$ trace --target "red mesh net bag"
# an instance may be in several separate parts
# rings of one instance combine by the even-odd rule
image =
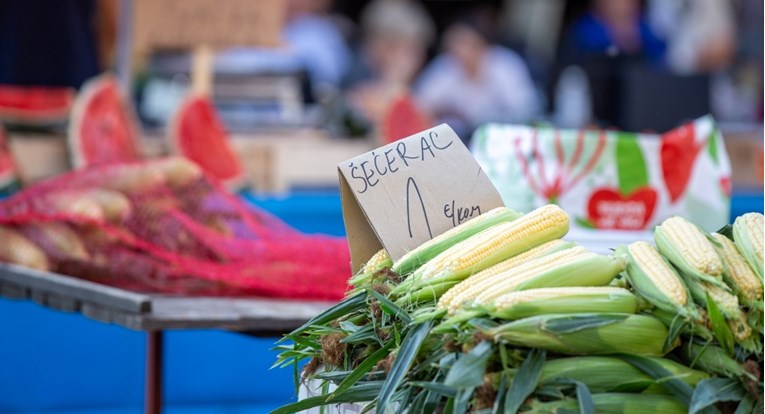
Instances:
[[[56,272],[135,291],[194,295],[261,296],[336,300],[342,297],[350,271],[350,258],[345,238],[303,234],[268,213],[247,205],[223,189],[218,182],[204,175],[196,165],[182,158],[166,158],[150,161],[112,164],[75,171],[38,184],[0,202],[0,253],[0,260]]]

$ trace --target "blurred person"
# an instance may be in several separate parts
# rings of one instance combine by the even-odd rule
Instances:
[[[652,24],[667,40],[667,62],[670,69],[679,74],[708,73],[718,71],[727,67],[732,61],[736,47],[736,37],[732,3],[727,0],[696,0],[692,1],[682,0],[654,0],[648,2],[648,16]]]
[[[109,64],[116,36],[116,0],[1,0],[0,5],[0,84],[12,84],[30,86],[45,86],[80,87],[83,82],[96,75]]]
[[[582,55],[593,54],[623,55],[637,57],[642,57],[654,63],[661,64],[664,59],[666,47],[664,43],[654,32],[645,20],[639,0],[593,0],[589,11],[581,17],[574,23],[564,41],[569,53]]]
[[[361,26],[363,37],[358,55],[358,62],[354,67],[349,79],[349,98],[351,105],[370,121],[378,123],[394,98],[406,92],[425,63],[428,48],[435,36],[435,25],[421,4],[408,0],[374,0],[363,10],[361,18]]]
[[[470,15],[449,26],[444,34],[443,43],[444,53],[438,56],[428,66],[419,80],[415,92],[418,101],[422,107],[440,122],[448,122],[465,141],[476,127],[489,122],[523,123],[531,121],[537,112],[538,98],[528,68],[520,56],[510,50],[492,43],[491,25],[488,18],[477,15]]]
[[[242,48],[233,48],[216,56],[216,69],[221,71],[270,72],[293,72],[306,71],[315,92],[322,94],[336,90],[344,79],[350,67],[350,51],[340,30],[328,13],[332,0],[288,0],[286,23],[283,30],[284,47],[280,49]]]

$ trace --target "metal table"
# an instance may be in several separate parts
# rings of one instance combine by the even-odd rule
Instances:
[[[114,323],[133,330],[145,331],[147,335],[145,414],[159,414],[162,410],[163,331],[170,329],[222,329],[260,336],[275,336],[292,330],[333,304],[329,302],[307,302],[258,298],[236,298],[184,297],[137,293],[67,276],[4,263],[0,263],[0,296],[11,299],[30,299],[41,305],[64,312],[79,312],[89,318],[106,323]]]

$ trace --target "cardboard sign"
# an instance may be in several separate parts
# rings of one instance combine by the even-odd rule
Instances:
[[[286,11],[286,2],[282,0],[186,0],[180,1],[134,0],[133,33],[136,48],[141,51],[152,48],[188,49],[203,45],[217,48],[235,46],[274,46],[278,45]]]
[[[383,246],[394,260],[428,240],[465,221],[504,204],[499,194],[465,146],[449,126],[442,124],[346,161],[338,165],[343,214],[354,272]]]

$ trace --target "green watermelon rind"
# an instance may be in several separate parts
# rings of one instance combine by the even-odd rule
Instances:
[[[200,99],[210,99],[204,95],[192,93],[185,98],[179,106],[172,118],[168,130],[168,138],[171,150],[175,153],[187,158],[200,165],[206,171],[205,167],[186,153],[180,135],[182,119],[186,112],[187,108]],[[220,180],[229,188],[239,188],[244,187],[245,181],[245,172],[235,150],[231,146],[229,142],[222,143],[229,148],[228,150],[236,164],[238,171],[233,176],[224,178],[218,177],[214,177]]]
[[[104,73],[89,80],[85,83],[76,97],[72,107],[68,129],[67,138],[72,166],[75,168],[82,168],[89,165],[88,159],[83,153],[79,137],[83,119],[93,97],[104,87],[108,87],[110,83],[117,83],[116,77],[110,73]],[[141,154],[140,145],[141,130],[135,113],[132,106],[125,100],[124,95],[120,94],[121,103],[131,129],[131,136],[135,137],[136,153]]]

